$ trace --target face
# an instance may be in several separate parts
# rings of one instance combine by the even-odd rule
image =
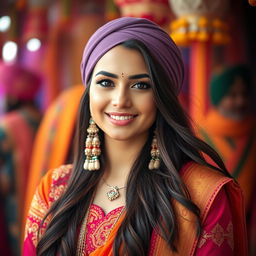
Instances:
[[[228,93],[221,101],[217,108],[218,108],[219,112],[228,118],[235,120],[241,120],[245,117],[246,117],[249,112],[249,97],[247,89],[242,78],[236,78]]]
[[[156,106],[153,97],[152,82],[149,76],[149,72],[142,56],[138,51],[132,49],[128,49],[120,45],[113,48],[109,51],[99,60],[94,69],[91,82],[89,95],[91,116],[104,133],[106,137],[118,140],[135,140],[147,138],[149,129],[155,121],[156,113]]]

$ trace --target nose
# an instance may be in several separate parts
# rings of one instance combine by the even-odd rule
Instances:
[[[129,92],[130,91],[125,88],[125,86],[120,85],[122,86],[117,86],[114,91],[113,89],[112,101],[112,105],[118,108],[127,108],[131,107],[132,101],[131,96]]]

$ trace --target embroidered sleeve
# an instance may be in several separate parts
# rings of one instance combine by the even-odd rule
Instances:
[[[43,218],[47,212],[49,206],[46,201],[43,200],[40,195],[38,189],[37,189],[32,201],[29,212],[27,218],[25,230],[24,252],[24,256],[31,255],[36,255],[36,251],[35,250],[38,240],[38,232],[40,224]],[[47,224],[44,224],[44,229],[46,225]]]
[[[25,230],[25,235],[23,251],[23,256],[31,256],[36,255],[36,248],[38,241],[38,236],[42,235],[46,228],[49,221],[49,217],[45,220],[40,230],[40,234],[38,234],[39,228],[41,224],[43,219],[53,202],[55,202],[61,195],[64,191],[67,186],[67,182],[72,168],[70,164],[56,169],[49,171],[42,180],[37,188],[31,204],[27,219]]]
[[[206,256],[225,255],[233,255],[234,244],[233,235],[233,228],[232,217],[230,208],[228,200],[226,194],[225,188],[223,188],[216,197],[214,201],[203,225],[203,230],[197,246],[197,249],[195,255],[199,256],[208,255]]]

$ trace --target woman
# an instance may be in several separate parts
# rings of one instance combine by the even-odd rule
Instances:
[[[177,95],[183,80],[183,64],[179,50],[169,36],[155,24],[145,19],[130,18],[126,17],[109,22],[94,33],[84,51],[81,68],[83,82],[86,86],[86,90],[81,101],[76,140],[74,163],[51,171],[44,177],[35,194],[28,217],[24,249],[24,255],[123,255],[223,255],[246,255],[245,229],[242,200],[239,187],[230,177],[218,155],[208,146],[193,135],[187,118],[178,102]],[[208,155],[218,164],[218,168],[212,167],[202,158],[201,151]]]

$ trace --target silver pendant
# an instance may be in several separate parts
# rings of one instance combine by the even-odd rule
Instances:
[[[116,199],[120,196],[119,189],[116,185],[115,187],[111,187],[111,191],[110,189],[107,193],[107,196],[110,201],[112,201]]]

